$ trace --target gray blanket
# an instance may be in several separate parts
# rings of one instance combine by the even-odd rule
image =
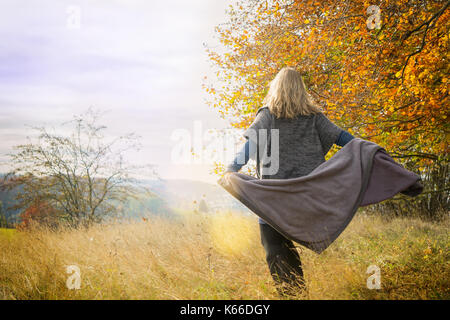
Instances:
[[[355,138],[342,148],[329,160],[323,163],[309,174],[298,178],[288,179],[268,179],[262,180],[240,173],[228,173],[219,182],[225,189],[255,213],[286,237],[303,245],[318,253],[326,249],[341,233],[352,219],[358,207],[376,203],[392,197],[400,192],[412,196],[420,194],[423,188],[418,175],[404,168],[390,157],[382,147],[369,141]]]

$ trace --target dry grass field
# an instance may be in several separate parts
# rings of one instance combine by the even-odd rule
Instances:
[[[151,218],[146,221],[98,225],[82,230],[63,230],[56,232],[39,229],[30,231],[0,230],[0,299],[286,299],[277,295],[266,265],[263,248],[260,244],[257,220],[228,213],[206,216],[191,213],[187,213],[174,221],[158,218]],[[450,299],[450,280],[448,219],[438,223],[424,222],[417,219],[396,218],[387,219],[359,212],[349,226],[333,245],[320,255],[299,247],[304,267],[308,291],[291,298],[300,299]],[[365,284],[369,276],[366,272],[369,265],[377,265],[381,270],[381,290],[369,290]],[[78,266],[81,273],[81,288],[70,291],[65,284],[69,276],[66,269],[70,265]]]

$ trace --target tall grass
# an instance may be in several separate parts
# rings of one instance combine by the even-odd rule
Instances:
[[[248,218],[229,213],[207,216],[188,213],[176,221],[155,217],[145,221],[98,225],[82,230],[63,230],[56,232],[38,229],[6,236],[0,233],[0,299],[281,299],[274,286],[265,262],[265,255],[259,239],[258,223],[254,217]],[[301,299],[448,299],[450,284],[448,219],[439,223],[424,222],[419,220],[397,218],[389,220],[359,213],[336,242],[320,256],[306,249],[299,248],[303,263],[308,290],[292,298]],[[377,265],[381,270],[381,290],[371,290],[366,287],[367,276],[366,271],[369,265]],[[68,275],[65,268],[70,265],[77,265],[81,271],[81,289],[69,290],[66,285]]]

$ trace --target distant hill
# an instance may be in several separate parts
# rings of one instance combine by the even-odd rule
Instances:
[[[147,180],[143,183],[153,192],[168,203],[170,207],[189,210],[195,207],[194,201],[198,202],[203,198],[208,206],[212,211],[221,210],[229,210],[246,212],[249,210],[244,206],[221,187],[217,185],[212,184],[199,181],[180,179],[164,179],[160,180]]]
[[[8,208],[12,207],[15,203],[15,200],[17,193],[19,190],[18,188],[17,190],[5,191],[0,190],[0,200],[2,203],[5,214],[6,217],[8,221],[12,223],[17,221],[18,219],[19,210],[13,210]],[[0,178],[4,177],[4,174],[0,174]]]
[[[135,199],[131,199],[125,204],[118,207],[125,218],[138,218],[150,215],[173,216],[177,210],[184,210],[188,211],[197,209],[201,199],[204,200],[210,212],[221,211],[238,211],[244,213],[251,213],[248,209],[235,199],[222,188],[220,186],[199,181],[178,179],[159,179],[157,180],[144,180],[140,182],[152,192],[154,196],[143,195]],[[15,198],[18,190],[13,190],[8,192],[0,191],[0,200],[3,204],[8,222],[18,222],[18,217],[19,211],[9,209],[15,202]]]

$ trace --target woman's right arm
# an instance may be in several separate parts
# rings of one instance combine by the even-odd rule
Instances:
[[[335,144],[342,147],[354,138],[351,134],[341,128],[329,120],[322,112],[317,115],[316,128],[317,128],[325,155],[329,150],[333,144]]]
[[[337,145],[342,147],[344,146],[353,139],[355,137],[348,132],[344,130],[342,130],[337,139],[335,143]]]

